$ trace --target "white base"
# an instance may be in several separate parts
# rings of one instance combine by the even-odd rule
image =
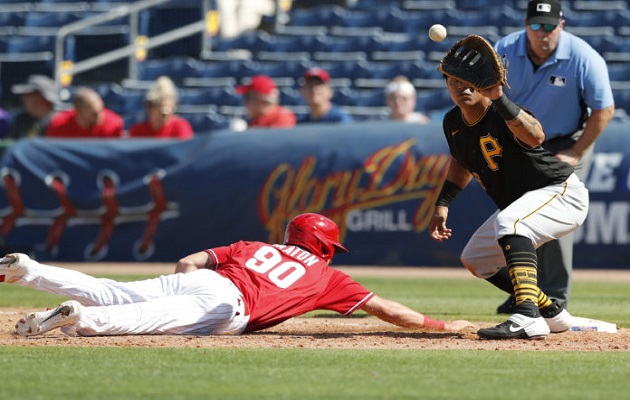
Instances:
[[[596,332],[613,333],[617,333],[617,329],[616,324],[599,320],[581,317],[573,316],[573,323],[569,331],[580,332]]]

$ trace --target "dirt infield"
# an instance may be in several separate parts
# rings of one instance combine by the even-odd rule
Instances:
[[[524,340],[496,341],[480,340],[475,333],[478,328],[493,325],[489,323],[477,324],[474,328],[458,333],[450,333],[426,331],[411,331],[394,327],[373,317],[327,318],[298,317],[272,328],[256,333],[238,336],[130,336],[108,337],[70,337],[56,330],[40,337],[21,338],[13,334],[15,322],[31,309],[0,308],[0,346],[74,346],[212,348],[329,348],[362,349],[445,349],[563,351],[603,351],[630,352],[630,329],[620,328],[616,334],[588,332],[568,332],[550,335],[546,340]],[[350,267],[341,269],[353,276],[419,276],[451,278],[471,277],[465,270],[458,268],[399,268]],[[132,267],[115,264],[102,264],[95,267],[64,263],[62,266],[93,274],[131,274],[158,274],[171,272],[173,267],[169,264],[136,265]],[[574,280],[630,281],[630,271],[588,271],[576,270]]]

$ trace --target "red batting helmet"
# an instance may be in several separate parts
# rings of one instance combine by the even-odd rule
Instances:
[[[306,213],[294,217],[288,224],[285,231],[284,243],[303,247],[312,253],[322,258],[326,261],[331,261],[335,253],[348,253],[347,249],[339,243],[339,228],[333,221],[321,215],[313,213]]]

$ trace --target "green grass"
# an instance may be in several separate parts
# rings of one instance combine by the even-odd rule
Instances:
[[[305,399],[494,399],[517,398],[587,399],[615,399],[630,398],[630,352],[591,352],[444,350],[225,349],[107,348],[45,347],[2,347],[0,351],[0,363],[3,367],[0,389],[0,399]],[[385,278],[358,278],[361,282],[381,296],[394,299],[422,312],[438,318],[496,321],[500,319],[493,311],[506,296],[487,283],[473,279]],[[623,327],[630,327],[630,293],[626,282],[575,282],[571,310],[573,314],[612,321]],[[0,285],[0,306],[48,307],[60,302],[63,298],[12,285]],[[130,280],[140,278],[115,276],[111,279]]]
[[[530,398],[571,399],[620,399],[630,393],[627,372],[630,368],[630,357],[625,353],[446,351],[291,349],[195,349],[41,348],[4,348],[0,354],[0,363],[11,368],[3,368],[0,399],[91,399],[297,399],[489,399]]]

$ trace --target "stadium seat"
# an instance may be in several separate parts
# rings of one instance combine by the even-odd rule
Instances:
[[[228,61],[206,61],[198,62],[196,66],[196,75],[200,78],[233,78],[237,80],[250,76],[254,74],[254,67],[255,63],[249,60],[230,60]]]
[[[54,27],[60,27],[79,20],[83,17],[80,13],[51,12],[50,12],[30,12],[26,17],[24,24],[25,27],[33,28]]]
[[[140,32],[150,37],[156,36],[198,21],[203,18],[202,6],[202,2],[182,2],[174,1],[163,6],[141,11],[139,17]],[[150,58],[165,58],[179,56],[197,57],[200,53],[201,49],[201,35],[193,35],[150,50],[149,55]]]
[[[381,107],[385,106],[385,101],[382,87],[377,89],[360,89],[355,91],[354,97],[354,101],[352,105],[360,107]]]
[[[221,51],[221,52],[240,49],[248,50],[253,53],[269,50],[270,46],[270,35],[265,32],[248,32],[232,38],[217,38],[212,41],[212,51]]]
[[[611,81],[630,81],[630,63],[614,63],[608,65],[609,77]]]
[[[15,29],[15,28],[24,26],[26,18],[28,14],[27,12],[8,12],[0,10],[0,28],[10,34],[10,29]]]
[[[7,53],[24,53],[47,52],[54,52],[55,44],[55,36],[46,36],[42,35],[30,36],[16,36],[9,37],[7,44]]]
[[[303,97],[300,92],[300,90],[293,87],[280,87],[280,103],[285,106],[302,106],[307,105]]]
[[[341,16],[344,12],[343,8],[338,6],[324,5],[320,5],[313,8],[303,9],[295,9],[290,14],[290,25],[297,26],[333,26],[340,25]]]
[[[228,129],[230,124],[229,118],[226,117],[215,112],[216,113],[191,113],[181,114],[182,117],[188,120],[191,125],[195,135],[204,135],[221,130]]]
[[[348,79],[365,78],[369,75],[368,67],[369,69],[369,63],[363,60],[357,61],[351,60],[353,61],[346,61],[324,62],[313,65],[318,66],[326,70],[330,75],[332,79],[337,79],[346,78]]]
[[[627,10],[628,5],[626,1],[594,1],[573,1],[572,8],[577,11],[594,11],[617,10]]]
[[[251,67],[256,74],[260,74],[267,75],[273,78],[292,78],[296,80],[299,79],[310,66],[310,62],[298,61],[293,61],[285,60],[287,61],[269,62],[259,62],[253,63]]]
[[[417,110],[428,113],[429,112],[443,109],[452,107],[454,105],[447,90],[445,89],[438,89],[418,91],[416,98],[417,100]]]
[[[178,84],[182,83],[183,79],[190,77],[199,77],[199,66],[197,61],[191,58],[174,57],[172,58],[149,60],[139,64],[138,67],[138,80],[154,80],[163,75],[170,77],[175,82]]]

